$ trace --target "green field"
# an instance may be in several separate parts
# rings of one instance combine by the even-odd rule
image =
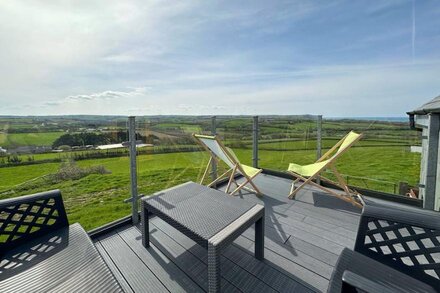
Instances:
[[[39,177],[43,174],[53,173],[57,171],[59,164],[53,163],[40,164],[36,165],[0,168],[1,188],[0,198],[7,198],[25,194],[53,189],[61,189],[68,213],[70,222],[80,222],[87,230],[119,218],[128,214],[130,210],[129,204],[124,204],[123,200],[129,197],[129,161],[127,157],[81,161],[77,164],[83,167],[97,165],[104,165],[112,174],[99,175],[95,174],[76,180],[70,180],[56,184],[46,183],[43,179],[31,180]],[[198,152],[194,153],[180,153],[138,156],[138,188],[140,193],[148,194],[189,180],[196,180],[200,175],[201,166],[207,162],[207,154]],[[26,181],[29,183],[16,186]]]
[[[23,162],[16,166],[7,163],[6,157],[0,157],[0,198],[7,198],[57,188],[61,189],[71,223],[79,222],[88,230],[99,226],[129,214],[131,210],[130,205],[122,202],[129,197],[129,159],[126,153],[119,157],[112,157],[105,151],[88,150],[59,153],[31,154],[18,155]],[[364,133],[365,137],[340,159],[337,164],[339,171],[346,176],[350,184],[364,188],[393,193],[400,182],[407,182],[413,186],[417,186],[420,169],[420,154],[409,152],[409,145],[420,145],[420,133],[410,130],[405,123],[340,120],[324,120],[323,129],[323,152],[332,146],[351,129]],[[170,116],[139,118],[138,130],[152,130],[164,136],[154,139],[154,154],[138,154],[138,188],[140,193],[147,194],[190,180],[199,181],[209,156],[203,152],[179,152],[184,147],[195,147],[195,141],[192,145],[190,133],[209,133],[211,125],[210,119],[202,118]],[[263,168],[283,171],[287,169],[289,163],[308,164],[316,161],[316,121],[309,119],[270,116],[260,118],[259,165]],[[81,129],[97,128],[110,129],[114,126],[124,130],[126,121],[120,117],[62,117],[0,118],[0,130],[28,131],[24,133],[0,133],[0,146],[7,148],[30,145],[52,145],[53,141],[66,131],[77,132]],[[252,149],[252,117],[219,117],[217,121],[217,131],[227,145],[233,148],[242,162],[251,165]],[[60,167],[60,161],[78,157],[83,156],[76,162],[79,167],[103,166],[111,174],[91,174],[79,179],[51,182],[46,175],[56,173]],[[87,155],[92,153],[105,154],[105,158],[90,159]],[[39,132],[33,132],[37,127]],[[327,174],[331,179],[333,174]],[[171,152],[160,154],[164,151]]]
[[[102,165],[112,173],[100,176],[95,174],[76,180],[70,180],[56,184],[45,184],[44,180],[35,180],[23,185],[16,185],[48,173],[55,173],[59,166],[56,162],[36,165],[0,168],[0,178],[2,178],[0,189],[7,192],[0,193],[0,198],[11,197],[34,192],[58,188],[62,190],[70,221],[74,222],[78,221],[87,229],[93,228],[126,215],[130,212],[130,204],[124,204],[123,200],[129,197],[129,159],[125,157],[79,161],[78,165],[84,167]],[[396,182],[405,181],[415,185],[418,181],[420,154],[409,153],[406,147],[365,147],[351,149],[338,163],[338,169],[344,174]],[[178,153],[147,155],[138,156],[138,188],[140,193],[147,194],[190,180],[196,181],[200,179],[203,168],[207,162],[208,156],[202,152]],[[290,152],[270,151],[262,150],[260,154],[260,167],[281,170],[285,170],[290,162],[305,164],[315,161],[316,151],[300,151]],[[245,149],[237,149],[236,153],[243,163],[251,164],[251,150]],[[365,182],[358,182],[359,186],[380,190],[392,191],[392,186],[371,182],[369,186],[363,186]]]
[[[37,132],[35,133],[0,133],[0,146],[4,148],[8,148],[20,146],[51,146],[54,141],[59,137],[65,133],[61,132]]]
[[[272,149],[281,150],[301,150],[305,149],[316,150],[317,144],[315,138],[310,140],[283,141],[271,142],[267,142],[259,143],[259,150],[268,150]],[[405,145],[410,146],[407,142],[402,141],[378,140],[361,140],[353,147],[378,146],[403,146]],[[338,139],[322,139],[322,149],[329,149],[338,142]]]
[[[410,153],[407,147],[361,147],[353,148],[338,160],[337,167],[342,174],[349,175],[349,184],[364,188],[392,193],[394,192],[394,186],[385,182],[390,182],[397,185],[401,182],[407,182],[413,186],[417,185],[419,179],[420,167],[420,154],[416,153]],[[289,163],[310,164],[316,160],[316,151],[310,151],[285,152],[269,151],[260,151],[260,166],[264,168],[279,170],[286,170]],[[353,177],[369,178],[374,180],[359,180]],[[383,183],[373,181],[375,180],[386,181]]]
[[[201,127],[198,125],[185,124],[173,123],[162,123],[154,126],[152,129],[162,130],[173,129],[180,129],[184,131],[185,132],[192,133],[196,133],[201,131]]]
[[[31,154],[26,154],[18,155],[18,157],[24,161],[25,161],[30,157],[35,161],[53,160],[54,159],[61,160],[66,159],[73,158],[77,155],[84,155],[90,153],[101,153],[105,154],[108,150],[82,150],[84,151],[80,151],[58,152],[45,153]],[[126,150],[122,149],[115,149],[111,150],[112,153],[116,152],[120,152],[122,153]]]

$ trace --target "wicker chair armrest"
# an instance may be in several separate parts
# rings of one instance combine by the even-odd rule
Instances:
[[[343,272],[342,279],[343,283],[347,284],[354,288],[358,289],[360,289],[356,291],[365,292],[386,292],[387,288],[384,286],[362,276],[347,270]]]
[[[378,200],[374,201],[368,200],[365,205],[361,217],[365,217],[374,218],[382,220],[386,220],[409,225],[417,227],[421,227],[433,230],[440,230],[440,213],[435,211],[420,208],[393,202]]]

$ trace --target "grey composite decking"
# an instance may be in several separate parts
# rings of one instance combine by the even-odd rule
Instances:
[[[298,194],[296,200],[289,200],[287,196],[290,186],[290,180],[261,174],[254,180],[265,195],[261,198],[245,191],[238,195],[243,200],[262,203],[266,208],[265,259],[262,263],[254,258],[254,228],[247,229],[224,253],[221,260],[222,292],[319,292],[326,291],[330,277],[337,259],[344,247],[353,248],[358,224],[360,210],[347,203],[312,188],[305,189]],[[202,292],[207,290],[207,251],[193,241],[155,216],[150,221],[150,235],[151,247],[147,250],[142,245],[140,228],[135,226],[126,226],[113,231],[95,240],[95,244],[123,287],[128,292]]]

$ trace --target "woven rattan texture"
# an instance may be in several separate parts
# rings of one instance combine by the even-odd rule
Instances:
[[[155,213],[159,212],[179,223],[197,235],[204,239],[209,239],[231,223],[255,205],[251,203],[226,195],[222,192],[199,185],[195,183],[183,184],[178,188],[159,193],[149,198],[145,199],[146,208]]]

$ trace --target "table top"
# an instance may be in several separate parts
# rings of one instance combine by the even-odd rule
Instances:
[[[159,212],[181,224],[192,232],[206,239],[210,238],[233,222],[256,205],[255,203],[251,203],[235,197],[228,195],[223,192],[192,182],[188,182],[169,189],[158,192],[149,197],[145,197],[141,200],[147,205],[147,209],[152,209],[152,213]]]

